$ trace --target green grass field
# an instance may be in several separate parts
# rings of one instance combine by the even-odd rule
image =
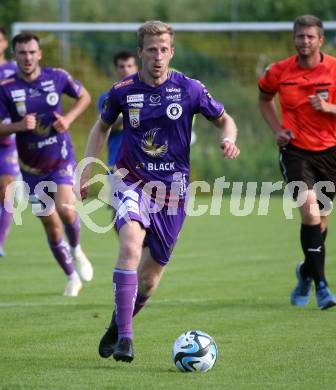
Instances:
[[[65,279],[48,250],[40,223],[27,211],[23,216],[23,226],[13,226],[6,247],[7,255],[0,263],[0,389],[188,389],[194,386],[200,389],[336,389],[335,360],[336,309],[322,312],[317,308],[314,295],[307,309],[293,308],[289,303],[289,294],[295,282],[294,267],[302,255],[299,245],[298,220],[286,220],[283,215],[281,198],[272,199],[269,216],[232,217],[228,212],[228,199],[224,199],[221,216],[188,217],[179,242],[157,292],[146,308],[134,320],[136,358],[132,364],[117,363],[112,359],[104,360],[99,357],[97,351],[98,342],[110,318],[113,300],[112,296],[111,275],[117,251],[117,241],[113,232],[98,236],[83,227],[82,244],[94,264],[95,277],[78,298],[66,298],[62,296]],[[174,340],[185,330],[199,328],[215,337],[219,350],[219,357],[214,369],[204,374],[177,372],[171,360],[171,350]],[[332,290],[336,293],[336,261],[335,222],[331,219],[328,241],[327,271]],[[109,212],[104,206],[94,217],[102,224],[109,220]]]

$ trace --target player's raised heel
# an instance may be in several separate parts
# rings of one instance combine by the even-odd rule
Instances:
[[[118,340],[118,330],[115,317],[115,310],[113,313],[111,322],[105,333],[101,339],[99,345],[98,349],[99,355],[103,358],[107,358],[111,356],[113,354],[115,346]]]
[[[321,310],[325,310],[330,308],[334,306],[336,306],[336,299],[331,292],[327,286],[322,282],[320,282],[324,284],[316,290],[316,297],[318,306]]]
[[[75,267],[82,281],[87,282],[91,281],[93,278],[93,268],[90,262],[80,246],[79,245],[76,249],[71,248],[71,255],[72,255]]]
[[[295,288],[293,290],[290,297],[291,304],[293,305],[302,307],[307,305],[309,301],[311,293],[312,285],[312,279],[310,278],[302,278],[300,270],[303,263],[304,262],[301,262],[297,265],[296,270],[297,284]]]
[[[116,361],[121,361],[130,363],[134,358],[133,347],[132,341],[130,338],[124,337],[119,340],[115,346],[113,357]]]

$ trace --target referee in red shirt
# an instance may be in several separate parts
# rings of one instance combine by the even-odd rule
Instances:
[[[294,23],[294,44],[297,54],[266,67],[264,75],[259,79],[259,108],[265,120],[275,134],[275,139],[280,149],[280,168],[285,180],[292,185],[293,196],[300,206],[301,224],[301,244],[304,254],[304,261],[298,264],[296,268],[297,284],[291,294],[291,304],[304,307],[309,301],[313,281],[315,285],[318,308],[324,310],[336,305],[336,299],[330,291],[325,275],[325,242],[327,234],[327,212],[335,195],[336,173],[336,58],[322,53],[320,49],[324,41],[323,25],[320,19],[311,15],[298,16]],[[281,110],[281,119],[280,121],[273,97],[278,93]]]

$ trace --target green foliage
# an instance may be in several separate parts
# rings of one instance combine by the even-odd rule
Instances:
[[[271,132],[265,124],[259,112],[257,98],[258,94],[257,79],[266,65],[294,53],[291,32],[249,33],[199,33],[177,32],[175,42],[175,55],[171,65],[189,76],[200,80],[206,85],[213,96],[224,103],[227,112],[235,118],[239,131],[238,143],[241,150],[241,156],[235,161],[223,161],[220,156],[218,131],[206,120],[199,118],[195,125],[198,141],[191,149],[192,173],[192,180],[214,179],[224,175],[230,180],[275,180],[280,177],[277,160],[277,151]],[[235,18],[239,21],[290,21],[300,14],[308,13],[317,15],[325,20],[335,20],[335,8],[332,0],[303,0],[299,2],[292,0],[277,1],[267,0],[174,0],[168,1],[143,0],[105,1],[69,0],[70,21],[79,22],[141,22],[151,19],[160,19],[170,22],[225,22]],[[61,42],[57,34],[45,33],[42,40],[46,65],[63,66],[84,83],[93,98],[93,103],[87,112],[75,122],[71,129],[78,159],[82,158],[88,132],[97,117],[96,103],[100,93],[109,89],[116,77],[112,60],[116,51],[126,48],[136,52],[136,34],[123,32],[117,33],[97,33],[68,33],[70,48],[70,62],[62,64],[60,54]],[[11,1],[5,0],[0,5],[6,12],[11,10],[11,22],[13,18],[13,3],[17,6],[16,13],[27,21],[35,21],[38,14],[40,21],[57,21],[59,15],[58,2],[51,0],[23,0]],[[328,31],[325,51],[335,55],[334,40],[334,33]],[[101,157],[105,160],[105,150]],[[7,4],[6,10],[3,4]]]
[[[0,26],[1,26],[5,27],[7,32],[8,36],[10,36],[10,27],[12,23],[22,18],[22,6],[21,8],[22,1],[20,0],[1,0],[0,5]]]

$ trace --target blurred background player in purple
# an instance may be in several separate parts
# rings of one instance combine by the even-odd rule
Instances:
[[[4,257],[5,253],[3,247],[9,231],[12,221],[12,214],[9,207],[6,209],[4,205],[7,186],[14,181],[19,172],[18,160],[17,156],[15,140],[15,135],[10,135],[8,136],[0,136],[0,257]],[[5,53],[8,47],[8,42],[5,29],[0,26],[0,81],[16,73],[17,67],[15,63],[6,60]],[[10,121],[10,118],[3,118],[6,124]]]
[[[114,170],[117,157],[122,142],[123,136],[123,120],[121,113],[112,126],[110,134],[107,141],[107,151],[108,165],[111,172],[115,171]],[[123,50],[116,53],[113,59],[113,61],[118,79],[118,81],[122,80],[125,77],[132,74],[137,72],[138,68],[136,60],[136,56],[131,52],[127,50]],[[103,109],[104,100],[105,100],[109,92],[104,92],[99,96],[98,103],[98,110],[100,114]],[[112,204],[111,200],[113,196],[113,190],[110,182],[110,191],[109,198],[110,204]],[[110,180],[111,175],[107,176]],[[114,219],[114,213],[113,216]]]
[[[234,120],[226,113],[223,105],[212,97],[203,84],[180,73],[169,69],[169,64],[174,54],[174,33],[171,26],[159,21],[150,21],[141,26],[138,32],[138,55],[142,63],[141,71],[125,78],[111,88],[105,101],[102,113],[90,132],[86,153],[86,157],[97,157],[108,137],[110,129],[122,112],[123,118],[124,136],[116,164],[117,172],[128,172],[124,178],[120,188],[115,186],[115,191],[120,200],[117,210],[116,229],[119,235],[119,256],[113,272],[113,283],[115,295],[115,308],[110,325],[100,341],[99,352],[103,359],[113,355],[114,359],[129,362],[134,358],[132,339],[133,340],[132,319],[144,306],[157,287],[176,243],[186,215],[185,209],[190,167],[190,145],[193,116],[199,112],[221,130],[220,145],[223,157],[233,159],[241,153],[235,143],[237,130]],[[88,193],[87,183],[91,174],[91,165],[87,165],[83,172],[80,183],[81,196],[85,198]],[[148,213],[147,205],[152,208],[157,206],[156,211]],[[164,191],[154,191],[159,182]],[[155,188],[151,187],[155,182]]]
[[[36,215],[39,216],[46,233],[50,249],[58,263],[68,277],[68,281],[65,288],[64,295],[69,296],[77,296],[82,286],[82,281],[90,281],[93,276],[93,270],[91,264],[82,250],[80,244],[80,219],[74,208],[75,197],[73,192],[75,157],[70,135],[68,131],[71,124],[90,104],[90,96],[84,87],[68,73],[63,69],[41,67],[39,63],[42,58],[42,52],[40,48],[39,38],[33,34],[28,32],[16,35],[12,42],[12,47],[19,71],[10,78],[5,79],[0,85],[0,120],[10,117],[11,123],[0,123],[0,133],[7,136],[15,133],[20,167],[24,182],[29,186],[29,198]],[[76,100],[67,113],[62,113],[61,97],[65,94]],[[64,240],[62,223],[64,227],[68,242]]]

